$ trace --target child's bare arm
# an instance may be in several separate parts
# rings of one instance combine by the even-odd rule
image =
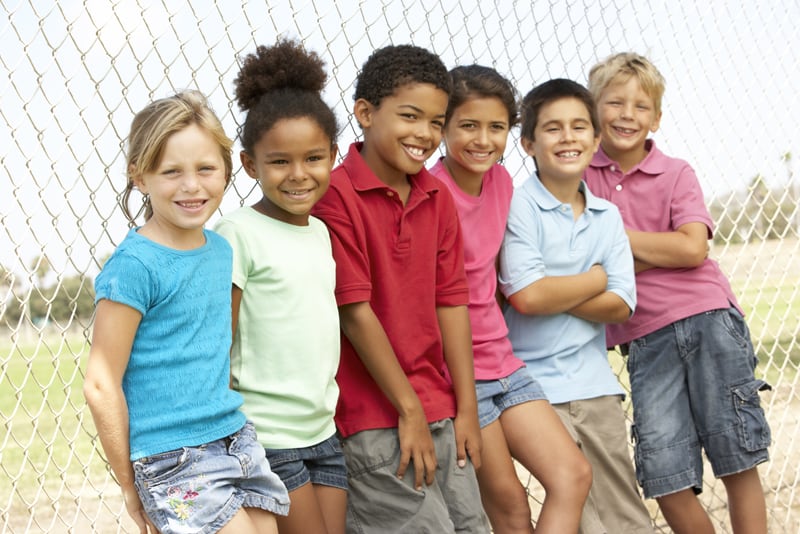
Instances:
[[[128,306],[104,299],[98,302],[93,330],[93,339],[86,371],[83,392],[90,410],[107,460],[122,490],[127,511],[137,524],[141,532],[147,532],[148,525],[155,532],[144,511],[134,485],[134,476],[130,458],[129,428],[128,409],[122,386],[122,380],[129,360],[135,334],[141,319],[141,313]]]
[[[421,489],[423,480],[429,485],[433,483],[437,464],[435,451],[426,416],[419,399],[398,361],[393,349],[380,322],[367,301],[343,305],[339,309],[341,329],[351,343],[370,374],[384,394],[399,413],[398,427],[401,455],[397,476],[403,478],[410,460],[414,463],[416,488]]]
[[[636,270],[640,273],[645,265],[663,268],[688,268],[700,266],[708,254],[708,228],[703,222],[686,223],[672,232],[643,232],[630,229],[626,231],[630,241],[632,251],[635,259],[638,263]]]
[[[547,276],[540,279],[508,297],[509,303],[520,313],[530,315],[551,315],[566,312],[605,291],[607,284],[607,276],[602,266],[594,265],[587,271],[576,275],[560,276]]]
[[[570,310],[567,312],[579,318],[598,323],[621,323],[626,321],[630,318],[631,310],[622,298],[614,292],[606,291],[599,295],[590,299]]]
[[[474,367],[472,347],[472,339],[467,306],[439,306],[436,311],[443,342],[445,361],[452,380],[457,404],[457,411],[454,423],[459,466],[465,466],[467,453],[475,467],[479,468],[481,464],[480,452],[482,446],[480,428],[478,420],[477,405],[474,376]]]

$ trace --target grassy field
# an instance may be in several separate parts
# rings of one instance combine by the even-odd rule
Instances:
[[[96,501],[99,494],[115,490],[94,441],[94,428],[82,394],[82,372],[88,352],[86,340],[66,340],[57,338],[52,342],[16,347],[2,347],[0,374],[0,509],[0,531],[19,532],[59,532],[68,530],[59,524],[65,521],[79,522],[75,517],[83,514],[82,520],[92,521],[86,511],[98,506],[80,507],[87,499]]]

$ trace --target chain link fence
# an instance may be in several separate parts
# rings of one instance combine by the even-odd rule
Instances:
[[[438,52],[448,66],[475,62],[494,66],[523,92],[550,77],[568,77],[584,82],[590,65],[613,52],[630,49],[650,56],[668,80],[661,130],[655,136],[660,148],[691,161],[700,177],[718,229],[711,252],[729,276],[747,314],[760,360],[758,371],[775,388],[762,398],[774,433],[770,462],[761,466],[772,532],[800,532],[800,509],[795,499],[800,489],[799,285],[800,183],[796,175],[800,110],[795,87],[800,41],[793,24],[800,16],[797,0],[783,2],[575,0],[565,2],[384,0],[380,2],[158,0],[0,0],[0,193],[0,533],[45,532],[134,532],[107,467],[80,389],[92,324],[92,279],[126,231],[126,222],[116,202],[125,184],[123,144],[133,113],[150,101],[186,87],[205,91],[232,137],[241,118],[232,101],[232,84],[241,56],[281,36],[298,37],[325,59],[331,77],[325,95],[344,125],[340,141],[343,148],[359,134],[349,114],[357,69],[375,47],[412,42]],[[729,531],[724,487],[709,475],[701,497],[720,533]],[[254,201],[254,182],[239,170],[220,211]],[[504,163],[520,181],[532,170],[512,136]],[[520,470],[536,510],[543,494],[535,480]],[[657,532],[669,531],[653,502],[648,502]],[[623,384],[627,381],[621,356],[611,353],[611,361]]]

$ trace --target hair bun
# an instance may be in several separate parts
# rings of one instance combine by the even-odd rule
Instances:
[[[324,87],[327,77],[324,67],[325,63],[316,52],[307,52],[299,41],[283,39],[272,46],[258,46],[255,52],[246,56],[235,82],[235,95],[239,108],[244,111],[253,108],[265,94],[274,91],[288,89],[320,93]]]

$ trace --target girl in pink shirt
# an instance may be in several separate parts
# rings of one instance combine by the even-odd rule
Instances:
[[[493,69],[477,65],[458,67],[450,71],[454,86],[449,101],[445,120],[444,139],[447,154],[430,169],[452,192],[463,229],[465,265],[470,295],[469,303],[480,426],[483,441],[482,464],[477,472],[482,501],[495,533],[533,532],[528,496],[517,475],[512,458],[517,460],[541,482],[546,494],[536,525],[536,532],[577,532],[583,506],[591,485],[591,467],[568,433],[537,382],[529,374],[522,361],[514,356],[501,310],[496,298],[497,279],[496,260],[502,241],[513,190],[512,180],[505,168],[496,162],[502,158],[510,129],[518,120],[515,92],[510,83]]]

